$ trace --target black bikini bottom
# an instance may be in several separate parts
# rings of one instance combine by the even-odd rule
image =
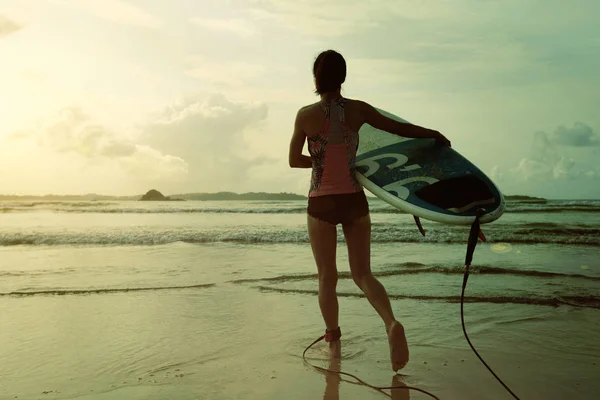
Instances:
[[[309,197],[308,202],[307,213],[313,217],[318,219],[335,225],[348,223],[358,218],[368,215],[369,211],[368,202],[365,194],[363,190],[353,193],[328,195]]]

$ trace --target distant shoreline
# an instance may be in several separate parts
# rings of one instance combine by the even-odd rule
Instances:
[[[212,193],[195,193],[173,194],[167,197],[171,200],[189,200],[212,201],[246,200],[306,200],[308,197],[299,194],[283,192],[279,193],[255,192],[240,193],[228,192],[216,192]],[[0,201],[5,200],[61,201],[139,201],[145,194],[123,196],[115,196],[96,194],[70,195],[60,195],[48,194],[46,195],[0,195]]]
[[[259,200],[307,200],[306,196],[293,193],[282,192],[280,193],[256,192],[237,193],[233,192],[215,192],[211,193],[194,193],[174,194],[167,196],[173,200],[179,199],[183,200],[216,201],[227,201],[238,200],[242,201]],[[46,195],[0,195],[0,201],[5,200],[62,201],[138,201],[144,194],[125,196],[115,196],[96,194],[70,195],[60,195],[48,194]],[[506,195],[505,200],[512,201],[543,202],[549,200],[545,198],[523,195]]]

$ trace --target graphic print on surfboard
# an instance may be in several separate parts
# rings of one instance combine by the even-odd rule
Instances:
[[[417,139],[405,138],[376,129],[366,123],[359,133],[359,147],[356,160],[357,178],[364,187],[382,200],[403,211],[422,218],[443,223],[465,225],[473,223],[478,208],[483,208],[485,212],[480,219],[481,224],[494,221],[503,214],[505,205],[503,196],[491,180],[473,164],[453,149],[436,143],[434,139]],[[384,114],[402,122],[407,122],[389,113],[379,110]]]

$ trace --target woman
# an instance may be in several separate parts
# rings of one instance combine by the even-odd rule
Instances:
[[[332,355],[339,357],[341,331],[338,325],[338,304],[336,292],[337,276],[336,257],[337,225],[341,223],[347,247],[351,272],[354,281],[383,320],[388,338],[392,368],[396,372],[405,366],[410,358],[403,325],[395,319],[385,288],[371,273],[370,262],[370,243],[371,223],[367,201],[363,188],[355,178],[355,162],[359,129],[366,123],[378,129],[406,137],[417,138],[433,138],[449,146],[449,141],[438,132],[388,118],[363,101],[347,99],[339,94],[346,77],[346,64],[343,56],[334,50],[321,52],[314,62],[313,69],[316,92],[320,97],[321,101],[301,108],[297,114],[289,150],[289,165],[293,168],[312,168],[312,173],[307,212],[307,226],[312,250],[318,271],[319,289],[319,304],[326,327],[325,339],[329,344]],[[303,155],[302,150],[307,139],[310,156]]]

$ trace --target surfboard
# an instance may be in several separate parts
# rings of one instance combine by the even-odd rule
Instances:
[[[416,217],[440,223],[456,225],[472,225],[479,209],[482,213],[479,220],[482,224],[494,221],[504,214],[505,206],[504,196],[493,181],[476,166],[453,148],[436,143],[434,139],[423,139],[407,138],[377,129],[368,124],[364,124],[359,131],[359,143],[356,160],[356,177],[363,187],[380,199],[403,212],[411,214]],[[407,121],[389,112],[376,108],[379,112],[402,123]]]

